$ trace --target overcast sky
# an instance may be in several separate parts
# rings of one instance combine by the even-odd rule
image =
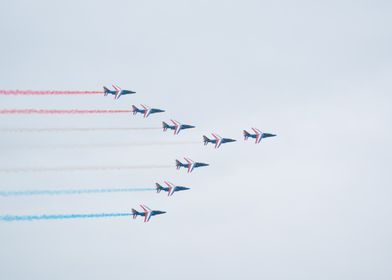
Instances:
[[[174,119],[198,126],[177,137],[159,130],[116,132],[36,133],[0,133],[0,169],[34,167],[152,165],[173,165],[169,168],[120,171],[50,172],[34,173],[1,173],[0,190],[147,187],[166,180],[192,188],[170,197],[155,192],[46,197],[0,197],[0,215],[11,214],[16,215],[129,212],[143,202],[154,209],[165,210],[167,214],[153,218],[149,224],[126,217],[108,219],[70,220],[0,223],[0,279],[8,279],[197,279],[392,279],[391,169],[392,113],[391,79],[392,69],[392,3],[388,1],[126,1],[4,1],[0,2],[0,89],[65,90],[98,90],[113,83],[137,91],[137,95],[125,96],[115,102],[111,96],[0,96],[0,108],[73,108],[84,109],[127,108],[141,103],[165,109],[165,113],[145,119],[128,114],[97,116],[0,116],[0,128],[141,127],[159,127],[162,120]],[[185,156],[211,164],[189,175],[175,170],[174,160]],[[254,127],[279,135],[258,145],[243,141],[242,130]],[[211,132],[239,140],[218,150],[201,145],[202,135]],[[154,146],[140,145],[143,141],[162,143]],[[135,143],[129,147],[120,146],[128,143]],[[89,148],[76,147],[90,144]],[[113,147],[96,147],[103,144]]]

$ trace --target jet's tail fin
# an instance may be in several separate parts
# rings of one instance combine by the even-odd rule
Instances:
[[[158,183],[156,183],[156,189],[157,193],[161,193],[159,192],[164,188]]]
[[[139,109],[134,105],[132,105],[132,110],[134,116],[135,114],[136,116],[137,112],[139,112]]]
[[[163,121],[162,123],[163,129],[163,131],[165,131],[171,127],[167,124],[167,123]]]
[[[250,137],[250,133],[245,130],[243,132],[244,136],[244,140],[246,140]]]
[[[104,96],[107,96],[110,90],[106,87],[105,86],[103,87],[104,91]]]
[[[176,160],[176,168],[179,169],[180,169],[181,165],[182,166],[184,165],[178,160]]]
[[[133,219],[136,219],[138,214],[141,214],[139,212],[134,209],[132,209],[132,213]]]
[[[206,145],[211,141],[207,136],[203,135],[203,139],[204,145]]]

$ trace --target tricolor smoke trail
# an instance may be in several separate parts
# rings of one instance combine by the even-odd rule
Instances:
[[[15,129],[9,128],[0,128],[0,132],[7,133],[38,133],[61,132],[89,132],[110,131],[127,131],[150,130],[154,130],[163,129],[160,127],[119,127],[115,128],[111,127],[103,127],[101,128],[13,128]]]
[[[5,115],[12,114],[110,114],[127,113],[131,113],[132,111],[133,110],[119,109],[65,109],[2,109],[1,111],[0,109],[0,114],[7,114]]]
[[[141,192],[152,191],[156,190],[153,188],[114,188],[112,189],[77,189],[71,190],[73,189],[63,190],[46,190],[12,191],[0,191],[0,197],[21,196],[32,196],[47,195],[51,196],[62,195],[69,195],[92,194],[115,193]]]
[[[101,218],[124,217],[128,217],[133,215],[130,213],[98,213],[94,214],[72,214],[38,215],[6,215],[0,216],[0,221],[6,222],[21,221],[26,221],[47,220],[52,220],[75,219],[80,219]]]
[[[103,92],[101,91],[51,91],[44,91],[24,90],[0,90],[0,95],[92,95],[103,94]]]
[[[31,172],[54,172],[77,171],[121,171],[125,170],[144,169],[153,169],[172,168],[172,165],[141,165],[139,166],[107,166],[99,167],[95,166],[81,167],[51,167],[29,168],[0,168],[0,173],[10,173]]]

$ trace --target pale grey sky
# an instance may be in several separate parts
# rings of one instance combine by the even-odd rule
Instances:
[[[35,214],[125,212],[141,203],[169,212],[146,224],[126,218],[107,219],[0,223],[0,273],[1,279],[203,279],[392,279],[391,209],[391,91],[392,5],[390,1],[32,1],[4,1],[0,2],[0,89],[93,90],[115,83],[137,91],[137,95],[123,97],[117,102],[101,96],[50,97],[22,96],[1,96],[0,108],[127,108],[134,104],[143,103],[168,110],[147,120],[129,115],[101,116],[0,116],[0,127],[88,127],[159,126],[161,121],[173,118],[198,126],[177,137],[160,131],[70,133],[0,134],[0,168],[151,164],[174,164],[174,159],[185,156],[210,163],[210,167],[197,170],[190,176],[174,168],[109,172],[74,172],[1,174],[0,190],[117,187],[147,187],[166,180],[191,187],[191,191],[179,193],[170,198],[152,193],[106,194],[73,196],[0,198],[0,214]],[[76,149],[37,149],[33,147],[156,141],[194,141],[210,131],[240,140],[215,151],[211,146],[195,145]],[[279,135],[257,146],[242,139],[242,130],[253,126]]]

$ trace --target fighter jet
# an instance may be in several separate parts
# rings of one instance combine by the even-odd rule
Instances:
[[[151,114],[165,112],[165,111],[160,109],[150,108],[147,106],[142,104],[140,105],[144,108],[143,109],[139,109],[134,105],[132,106],[133,110],[132,111],[135,116],[138,113],[140,113],[144,115],[144,118],[146,118]]]
[[[246,140],[249,138],[255,138],[255,142],[256,144],[260,143],[263,138],[273,137],[277,135],[274,134],[266,133],[261,132],[259,129],[253,128],[252,129],[255,133],[256,134],[252,134],[248,132],[245,129],[243,132],[245,141]]]
[[[148,222],[152,216],[163,214],[167,213],[164,211],[155,210],[151,210],[150,208],[145,205],[140,205],[140,206],[143,210],[143,212],[139,212],[134,209],[132,209],[133,220],[137,218],[137,216],[141,216],[144,217],[144,222]]]
[[[191,173],[194,169],[195,168],[207,166],[209,166],[209,164],[203,163],[195,162],[187,158],[184,158],[187,163],[184,164],[182,163],[178,160],[176,160],[176,166],[178,171],[181,167],[186,168],[188,169],[187,173]]]
[[[226,143],[235,142],[236,140],[228,138],[223,138],[216,134],[212,133],[212,137],[213,135],[214,139],[209,139],[207,136],[203,135],[204,145],[207,145],[209,143],[215,144],[215,148],[219,148],[221,145],[222,144]]]
[[[170,121],[174,124],[172,125],[170,125],[165,122],[162,122],[163,130],[164,131],[168,130],[166,129],[174,130],[174,135],[178,135],[182,129],[186,129],[195,128],[195,126],[184,124],[179,123],[178,121],[172,120]]]
[[[172,196],[174,193],[174,192],[186,190],[188,190],[191,188],[180,186],[176,186],[173,184],[169,182],[165,181],[165,184],[168,186],[166,187],[161,186],[159,183],[156,183],[156,189],[157,193],[161,193],[159,192],[162,191],[168,192],[168,196]]]
[[[121,97],[119,96],[130,94],[135,94],[136,92],[129,90],[121,89],[120,87],[113,85],[114,90],[110,90],[106,87],[105,86],[103,87],[104,91],[104,96],[105,96],[109,95],[107,94],[114,95],[114,99],[118,99]]]

